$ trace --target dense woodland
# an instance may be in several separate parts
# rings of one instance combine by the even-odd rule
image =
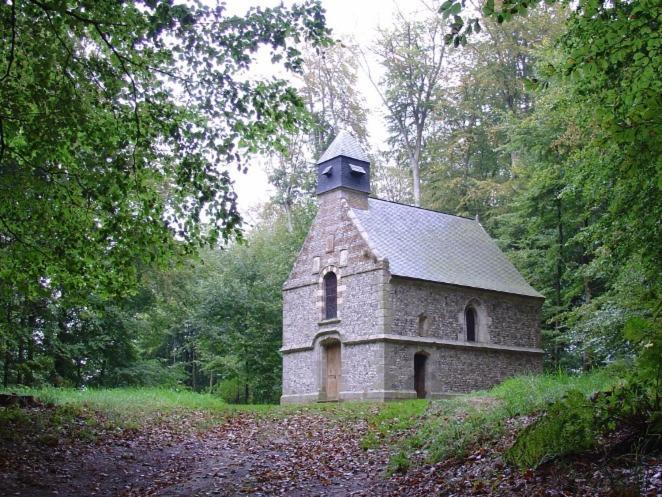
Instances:
[[[222,9],[176,6],[166,1],[121,2],[24,1],[1,2],[0,101],[0,369],[3,386],[47,384],[78,387],[160,385],[215,392],[230,402],[277,402],[280,392],[281,288],[315,213],[315,160],[340,128],[350,131],[368,148],[374,164],[373,189],[377,197],[478,218],[532,285],[544,295],[543,326],[546,367],[577,372],[617,361],[635,361],[641,382],[658,392],[662,363],[661,289],[662,125],[662,10],[655,0],[612,2],[581,0],[576,4],[487,0],[481,14],[450,0],[413,19],[400,14],[377,35],[370,54],[328,31],[320,4],[252,10],[244,17],[227,17]],[[256,168],[255,153],[269,158],[269,177],[275,192],[253,226],[241,223],[227,168]],[[260,48],[292,74],[290,81],[248,79],[246,71]],[[382,109],[367,109],[356,80],[374,56],[384,71],[368,74],[382,99]],[[390,134],[386,149],[370,149],[367,112],[383,112]]]

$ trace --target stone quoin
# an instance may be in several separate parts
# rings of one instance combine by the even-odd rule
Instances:
[[[544,299],[522,277],[476,219],[470,219],[370,197],[370,161],[356,140],[346,132],[340,132],[317,163],[319,209],[283,289],[283,392],[280,403],[328,401],[437,398],[489,387],[512,375],[542,371],[542,351],[540,347],[540,310]]]

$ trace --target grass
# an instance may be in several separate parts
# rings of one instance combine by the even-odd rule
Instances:
[[[248,406],[229,405],[217,396],[183,390],[178,391],[165,389],[153,388],[78,389],[45,387],[36,389],[9,389],[10,392],[31,395],[43,402],[54,404],[59,407],[66,406],[83,411],[90,410],[101,413],[113,425],[124,428],[139,428],[143,425],[169,419],[176,419],[194,412],[199,412],[203,415],[197,420],[200,425],[216,422],[236,412],[249,411],[258,413],[270,410],[273,406],[256,405]]]
[[[504,433],[507,420],[515,416],[532,414],[544,408],[550,403],[560,399],[569,390],[577,390],[586,395],[605,389],[616,381],[614,374],[608,370],[597,370],[590,373],[579,375],[571,375],[563,373],[523,376],[510,379],[488,391],[483,391],[454,399],[431,403],[428,415],[415,434],[405,438],[400,442],[400,452],[410,453],[423,447],[427,455],[427,462],[433,463],[448,457],[463,457],[479,443],[495,439]],[[397,458],[402,459],[401,453]]]
[[[513,378],[508,380],[488,391],[479,393],[478,395],[491,396],[501,400],[510,416],[531,413],[562,397],[565,393],[572,389],[578,390],[587,395],[607,388],[615,383],[617,378],[613,370],[607,369],[597,369],[592,372],[578,375],[573,375],[563,372],[523,376]]]
[[[7,442],[14,443],[32,440],[40,446],[53,447],[59,445],[64,440],[94,441],[97,437],[98,432],[109,427],[100,421],[93,411],[79,407],[68,405],[59,405],[52,409],[46,410],[26,411],[16,406],[0,408],[0,442]]]
[[[560,398],[572,388],[587,395],[606,388],[616,381],[615,372],[604,369],[581,375],[561,373],[515,377],[492,389],[444,401],[408,400],[381,404],[365,402],[315,404],[288,406],[262,405],[229,405],[217,396],[189,391],[148,388],[88,389],[82,390],[55,388],[27,389],[12,389],[13,392],[33,395],[40,400],[57,405],[56,413],[61,411],[68,416],[63,424],[70,424],[71,413],[77,413],[90,424],[94,423],[92,413],[102,413],[101,418],[111,426],[136,429],[157,422],[177,423],[185,421],[200,429],[220,423],[229,416],[242,412],[273,417],[284,417],[296,413],[316,413],[336,419],[350,421],[365,420],[368,424],[368,432],[361,442],[362,447],[367,450],[388,446],[392,452],[390,471],[407,471],[413,452],[425,454],[426,462],[435,462],[448,457],[462,457],[477,444],[494,439],[504,433],[508,418],[535,413]],[[20,413],[6,411],[5,416],[20,416]],[[57,418],[48,422],[57,426]]]
[[[411,400],[407,401],[396,401],[381,405],[374,409],[367,417],[369,428],[368,433],[361,442],[362,449],[373,449],[379,447],[381,444],[390,442],[393,437],[399,434],[410,430],[420,421],[421,417],[428,407],[429,402],[425,400]]]
[[[117,427],[137,429],[146,424],[151,424],[155,422],[180,419],[185,416],[191,418],[195,414],[199,414],[195,422],[202,428],[220,422],[229,416],[243,412],[279,418],[302,412],[319,413],[331,418],[354,421],[360,419],[368,419],[381,409],[378,404],[368,402],[332,403],[281,406],[277,405],[242,405],[228,404],[219,397],[211,394],[161,388],[78,389],[46,387],[42,388],[10,388],[6,393],[12,393],[31,395],[43,402],[53,404],[59,407],[66,406],[74,410],[85,411],[94,411],[101,414],[112,424]]]

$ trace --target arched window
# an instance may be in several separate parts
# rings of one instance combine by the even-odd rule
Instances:
[[[325,319],[332,319],[337,317],[337,278],[335,273],[329,272],[324,277]]]
[[[476,310],[472,307],[468,307],[465,311],[466,331],[466,340],[472,342],[476,340]]]

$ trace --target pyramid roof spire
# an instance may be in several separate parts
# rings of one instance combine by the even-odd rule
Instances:
[[[369,162],[369,158],[355,137],[346,131],[341,130],[318,160],[317,164],[323,163],[339,156],[343,156],[360,161]]]

